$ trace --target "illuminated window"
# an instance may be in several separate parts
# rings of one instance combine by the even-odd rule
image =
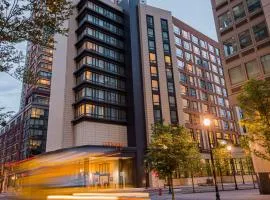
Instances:
[[[151,76],[156,77],[158,76],[157,67],[153,66],[151,66]]]
[[[152,63],[156,63],[156,55],[154,53],[150,53],[149,56],[150,62]]]
[[[39,79],[38,82],[39,85],[43,85],[48,86],[50,85],[50,80],[44,79]]]
[[[169,56],[165,56],[165,62],[167,65],[171,65],[171,57]]]
[[[41,118],[39,117],[44,116],[44,110],[43,109],[33,108],[32,107],[31,114],[31,118]]]
[[[152,90],[154,91],[158,91],[159,89],[159,85],[157,80],[152,80]]]
[[[153,104],[157,106],[161,105],[160,104],[160,100],[159,95],[153,95]]]
[[[92,74],[92,72],[88,71],[86,71],[85,74],[85,80],[91,80]]]

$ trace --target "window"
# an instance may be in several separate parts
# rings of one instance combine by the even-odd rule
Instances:
[[[171,107],[175,107],[176,106],[176,102],[175,97],[171,96],[169,96],[169,103]]]
[[[178,119],[177,121],[177,112],[173,110],[171,110],[170,113],[172,123],[177,123]]]
[[[219,57],[220,53],[219,49],[215,48],[216,55],[218,55]]]
[[[190,96],[196,97],[196,90],[192,88],[190,88],[189,92],[190,90]]]
[[[223,106],[225,106],[225,102],[223,98],[219,97],[217,97],[218,103],[218,105]]]
[[[154,93],[153,98],[153,104],[156,106],[160,106],[160,100],[159,95],[155,95]]]
[[[180,85],[180,94],[185,95],[187,95],[187,92],[188,90],[186,86]]]
[[[206,84],[204,80],[200,80],[200,87],[204,89],[206,89]]]
[[[181,58],[183,58],[183,51],[181,49],[177,48],[176,49],[176,55]]]
[[[181,33],[180,29],[176,26],[174,26],[174,33],[178,35],[182,34]]]
[[[239,67],[235,67],[231,69],[229,69],[229,75],[231,80],[231,84],[235,84],[240,83],[244,81],[245,81],[245,74],[241,67],[242,66],[237,66]]]
[[[157,80],[152,80],[152,90],[154,91],[158,91],[159,89],[159,85]]]
[[[234,19],[236,21],[241,19],[246,16],[244,8],[243,3],[240,4],[232,8]]]
[[[200,41],[200,45],[201,47],[206,49],[207,47],[207,43],[205,41],[201,40]]]
[[[249,78],[253,78],[257,76],[260,72],[259,67],[258,69],[257,61],[255,60],[253,60],[245,64],[246,66],[246,70]]]
[[[221,87],[220,87],[216,85],[215,88],[217,94],[222,95],[222,92]]]
[[[256,11],[256,10],[261,8],[261,5],[260,0],[246,0],[247,4],[248,10],[250,13]]]
[[[220,84],[220,78],[218,76],[214,75],[213,76],[214,82],[218,84]]]
[[[177,67],[180,69],[184,69],[185,63],[183,61],[179,60],[177,60]]]
[[[252,41],[251,36],[249,30],[247,30],[239,34],[239,38],[240,46],[242,49],[247,47],[252,44]]]
[[[161,110],[159,109],[154,109],[154,118],[155,122],[160,122],[161,120]]]
[[[153,77],[157,77],[158,76],[157,67],[153,66],[151,66],[151,76]]]
[[[168,82],[168,92],[170,93],[174,93],[174,84],[170,82]]]
[[[255,37],[255,39],[257,42],[264,39],[268,37],[268,32],[267,27],[265,23],[266,22],[263,22],[257,25],[253,26],[253,30]]]
[[[148,28],[148,37],[153,38],[154,36],[154,30],[152,28]]]
[[[232,24],[232,20],[230,11],[227,12],[218,17],[219,28],[221,32],[222,31],[227,28],[231,26]]]
[[[192,73],[193,71],[193,66],[190,64],[186,64],[186,70]]]
[[[165,31],[168,29],[168,25],[167,20],[161,19],[161,24],[162,30],[166,30]]]
[[[202,66],[206,68],[209,68],[209,62],[205,60],[202,60]]]
[[[183,44],[184,44],[184,48],[187,50],[191,51],[191,44],[188,42],[184,41]]]
[[[237,53],[238,50],[237,45],[237,44],[234,38],[233,37],[229,39],[223,43],[225,55],[227,57],[232,55],[236,53]]]
[[[209,55],[207,51],[202,50],[201,53],[202,53],[202,57],[206,59],[209,59]]]
[[[165,56],[165,64],[170,66],[171,64],[171,57],[169,56]]]
[[[216,73],[218,73],[218,67],[216,65],[212,64],[212,71]]]
[[[201,100],[207,101],[208,100],[208,96],[207,93],[203,92],[201,92]]]
[[[180,74],[180,81],[184,83],[187,83],[187,78],[185,74],[181,73]]]
[[[152,16],[147,16],[147,25],[149,26],[153,26],[154,24],[154,20]]]
[[[185,52],[185,57],[186,61],[191,61],[192,62],[193,61],[192,56],[190,53]]]
[[[261,56],[261,60],[264,70],[265,73],[270,73],[270,54],[269,54],[267,55],[266,55],[262,57]]]
[[[149,50],[150,50],[154,51],[155,49],[155,42],[151,40],[149,40]]]
[[[218,6],[228,1],[226,0],[215,0],[216,6]]]
[[[192,35],[191,38],[192,38],[192,42],[198,45],[199,44],[199,40],[196,36]]]
[[[193,46],[193,50],[195,54],[200,55],[200,50],[197,46]]]
[[[175,36],[175,42],[178,46],[182,46],[181,41],[181,39],[179,37]]]
[[[169,37],[168,32],[162,32],[162,37],[164,41],[168,41],[169,39]]]
[[[173,77],[172,70],[169,68],[167,68],[166,71],[167,79],[173,79]]]
[[[182,30],[182,35],[185,39],[190,40],[190,33],[184,30]]]
[[[169,44],[165,43],[163,44],[164,52],[169,53],[170,53],[170,48]]]
[[[214,51],[214,47],[212,45],[208,44],[209,51],[213,53],[216,53]]]
[[[197,73],[197,77],[198,76],[202,77],[202,71],[198,66],[196,69]]]
[[[154,53],[150,53],[149,56],[150,62],[152,63],[156,63],[156,55]]]

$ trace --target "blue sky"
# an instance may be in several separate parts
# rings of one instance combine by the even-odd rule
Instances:
[[[216,35],[216,31],[214,26],[214,22],[210,0],[147,0],[148,4],[153,6],[172,11],[172,14],[179,19],[185,22],[196,29],[208,36],[216,40],[217,36]],[[4,73],[0,73],[0,107],[6,107],[7,110],[18,111],[19,107],[21,88],[21,83],[18,81],[10,77]],[[26,45],[21,45],[18,47],[22,50],[26,49]]]

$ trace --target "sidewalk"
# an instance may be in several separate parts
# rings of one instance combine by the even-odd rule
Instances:
[[[256,189],[252,189],[254,190],[246,190],[230,191],[226,191],[220,192],[220,198],[222,200],[270,200],[270,195],[260,195],[258,190]],[[186,194],[176,193],[176,200],[216,200],[215,193],[213,192],[209,192],[211,193],[202,193]],[[171,200],[171,194],[170,196],[167,192],[161,196],[159,196],[156,193],[151,195],[151,200]]]

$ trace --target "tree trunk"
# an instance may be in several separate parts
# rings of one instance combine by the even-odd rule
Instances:
[[[192,169],[191,175],[192,181],[192,185],[193,193],[195,193],[194,180],[193,170]]]
[[[168,175],[168,182],[169,190],[169,194],[172,194],[171,185],[170,175],[169,177]]]
[[[173,200],[175,200],[175,195],[173,185],[173,178],[171,173],[170,175],[170,180],[171,184],[169,185],[171,185],[172,199]]]

